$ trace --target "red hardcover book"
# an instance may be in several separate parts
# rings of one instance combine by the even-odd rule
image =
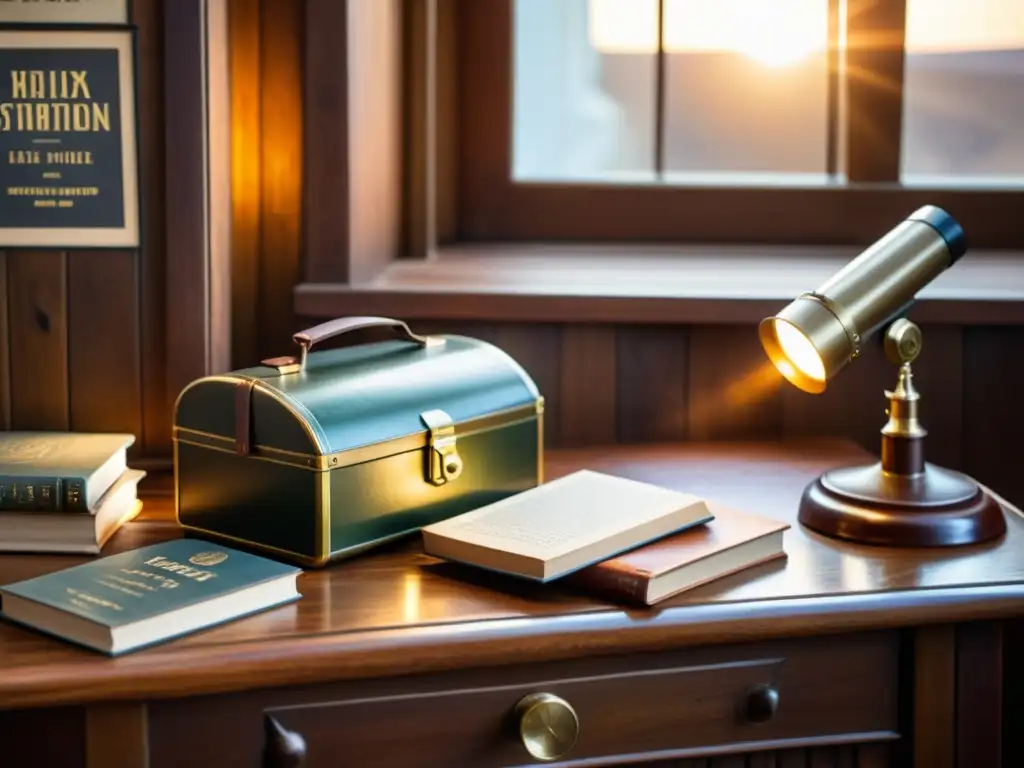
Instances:
[[[614,599],[651,605],[681,592],[768,561],[785,556],[782,534],[791,526],[783,522],[709,503],[710,508],[715,516],[713,520],[585,568],[567,577],[567,583],[584,590],[605,595]]]

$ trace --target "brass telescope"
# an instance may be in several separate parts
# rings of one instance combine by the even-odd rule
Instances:
[[[768,357],[786,379],[805,393],[824,393],[828,382],[860,355],[866,341],[881,333],[887,358],[899,367],[896,387],[884,395],[889,399],[888,421],[881,430],[881,458],[877,463],[828,471],[805,489],[798,518],[803,525],[825,535],[865,543],[896,546],[950,546],[976,543],[1002,535],[1007,529],[1002,509],[992,496],[966,475],[925,462],[924,444],[926,433],[919,415],[921,397],[914,385],[911,364],[922,351],[922,330],[905,317],[918,292],[967,253],[964,231],[952,216],[936,206],[925,206],[914,212],[813,291],[802,294],[775,315],[760,322],[759,335]]]

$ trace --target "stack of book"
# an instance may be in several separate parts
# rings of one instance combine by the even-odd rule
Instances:
[[[545,582],[557,579],[615,600],[651,605],[697,586],[784,556],[783,535],[789,524],[707,502],[696,496],[629,479],[584,470],[422,529],[425,552],[437,557],[503,573]]]
[[[136,486],[147,473],[127,467],[127,450],[135,441],[134,435],[49,432],[0,432],[0,552],[21,552],[98,554],[108,539],[127,521],[137,515],[141,507]]]

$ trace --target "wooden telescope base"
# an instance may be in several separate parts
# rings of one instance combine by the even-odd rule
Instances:
[[[1003,509],[994,498],[966,475],[926,463],[922,472],[910,476],[885,472],[879,463],[833,470],[825,473],[805,489],[799,509],[799,521],[808,528],[829,537],[867,544],[896,547],[945,547],[977,544],[1003,535],[1007,529]]]

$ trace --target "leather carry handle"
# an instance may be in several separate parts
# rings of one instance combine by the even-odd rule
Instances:
[[[404,321],[390,318],[367,316],[352,317],[335,319],[294,334],[292,339],[301,347],[300,367],[304,368],[308,352],[314,345],[350,332],[368,328],[393,328],[402,338],[425,347],[433,343],[430,338],[413,333]]]

